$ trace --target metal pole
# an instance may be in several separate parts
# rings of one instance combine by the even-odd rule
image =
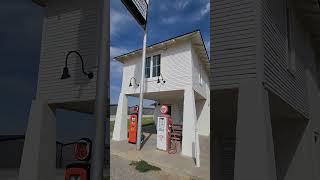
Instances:
[[[109,17],[109,0],[99,0],[100,13],[99,16],[100,21],[99,22],[99,44],[98,51],[99,49],[98,58],[98,72],[96,89],[95,110],[95,116],[96,120],[95,125],[95,136],[93,150],[93,155],[91,171],[91,180],[103,180],[103,173],[105,142],[106,135],[105,131],[108,126],[108,121],[106,127],[105,125],[106,119],[107,121],[106,111],[108,100],[108,88],[107,84],[109,79],[109,74],[108,74],[110,58],[109,42],[109,28],[110,24]]]
[[[145,65],[146,53],[147,35],[147,24],[145,25],[144,34],[143,44],[142,61],[142,67],[140,84],[140,88],[139,103],[138,123],[137,140],[137,150],[140,150],[141,146],[141,137],[142,133],[141,131],[142,127],[141,127],[142,122],[143,100],[143,96],[145,77]],[[149,6],[149,0],[146,0],[146,1]],[[147,12],[149,9],[148,7]]]

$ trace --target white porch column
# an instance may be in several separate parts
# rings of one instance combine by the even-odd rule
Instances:
[[[127,118],[128,112],[128,97],[126,94],[122,93],[120,93],[119,97],[117,110],[116,115],[115,122],[112,139],[116,141],[120,141],[128,139],[127,138]]]
[[[269,108],[268,93],[261,83],[256,82],[256,80],[247,80],[240,83],[238,101],[238,113],[236,133],[236,142],[235,165],[235,169],[234,176],[235,180],[277,180],[276,173],[274,150],[272,133],[272,129]]]
[[[30,110],[27,130],[25,138],[23,153],[19,173],[19,180],[27,180],[31,179],[36,180],[54,180],[56,175],[56,123],[55,114],[52,110],[48,105],[47,100],[38,98],[32,101],[31,109]]]
[[[183,137],[182,142],[182,154],[186,156],[193,157],[195,157],[196,146],[195,143],[195,123],[197,119],[195,102],[194,91],[192,88],[188,88],[184,90],[184,97],[183,116],[183,129],[182,133]]]

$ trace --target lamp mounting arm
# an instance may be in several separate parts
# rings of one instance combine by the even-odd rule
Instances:
[[[65,67],[67,67],[68,63],[68,59],[71,54],[73,53],[77,54],[80,58],[81,61],[82,73],[86,75],[86,77],[87,75],[89,79],[92,79],[93,77],[93,73],[91,72],[85,72],[84,67],[84,62],[82,57],[78,51],[69,51],[66,56],[65,63]]]

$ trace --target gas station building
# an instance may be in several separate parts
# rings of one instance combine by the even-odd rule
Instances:
[[[182,141],[181,154],[190,157],[195,157],[196,139],[198,135],[210,136],[210,90],[208,74],[209,74],[209,62],[207,52],[200,31],[196,30],[149,46],[147,48],[146,56],[144,98],[156,101],[154,116],[155,123],[161,114],[160,109],[161,105],[167,105],[171,110],[171,116],[174,123],[182,125]],[[127,140],[127,128],[128,96],[135,96],[139,98],[141,73],[141,62],[142,50],[140,49],[115,57],[115,59],[123,64],[123,75],[121,93],[120,93],[113,134],[113,141],[119,141]]]

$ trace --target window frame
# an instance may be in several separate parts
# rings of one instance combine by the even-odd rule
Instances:
[[[145,60],[145,78],[150,78],[151,73],[151,69],[152,65],[151,67],[152,59],[151,57],[147,57]],[[147,61],[149,60],[150,62],[148,67],[147,65]],[[147,69],[149,69],[149,73],[147,73]]]
[[[153,54],[155,55],[151,55],[146,58],[146,61],[147,61],[148,57],[150,60],[150,64],[148,68],[147,66],[147,62],[146,62],[145,63],[145,78],[148,79],[154,79],[159,77],[161,73],[161,54]],[[154,59],[155,57],[159,57],[159,64],[156,65],[155,68],[159,67],[159,70],[158,75],[157,73],[154,77],[153,75],[154,69]],[[149,68],[150,70],[148,75],[149,75],[147,78],[147,73],[146,69]]]

